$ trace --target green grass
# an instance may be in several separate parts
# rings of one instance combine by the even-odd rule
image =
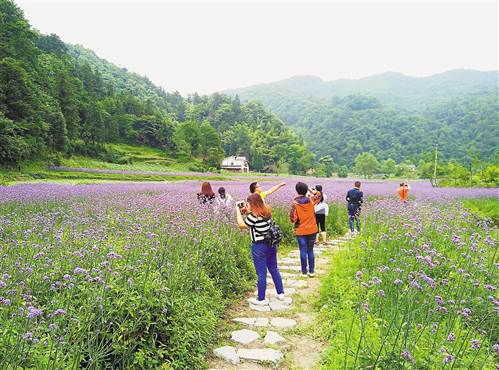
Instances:
[[[484,217],[489,218],[493,221],[495,225],[499,225],[499,198],[478,198],[476,199],[468,199],[464,201],[464,205],[468,208]]]

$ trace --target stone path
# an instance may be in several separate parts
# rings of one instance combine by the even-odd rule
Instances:
[[[230,310],[227,325],[234,329],[223,347],[215,348],[209,362],[210,369],[215,370],[242,369],[310,369],[318,365],[320,354],[325,345],[309,335],[304,334],[314,323],[315,313],[310,304],[313,296],[318,294],[319,281],[318,277],[326,273],[330,254],[339,248],[347,241],[349,237],[341,237],[314,248],[316,264],[316,276],[312,278],[301,275],[300,263],[298,250],[294,250],[286,256],[278,256],[279,269],[284,283],[286,299],[280,300],[276,297],[276,293],[270,274],[267,278],[267,287],[266,298],[270,301],[269,305],[263,306],[253,305],[248,298]],[[255,297],[256,291],[250,296]]]

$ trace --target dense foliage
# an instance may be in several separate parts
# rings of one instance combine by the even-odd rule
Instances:
[[[300,139],[272,114],[256,103],[241,104],[237,97],[231,98],[222,95],[182,97],[179,93],[167,93],[154,85],[148,79],[119,68],[100,58],[90,51],[78,46],[65,45],[56,35],[43,35],[32,29],[19,8],[11,0],[0,0],[0,162],[2,166],[16,167],[25,159],[46,157],[51,153],[70,155],[75,153],[94,157],[98,156],[107,161],[126,164],[127,159],[105,147],[104,143],[119,143],[140,144],[160,148],[173,157],[187,161],[194,157],[201,159],[206,168],[219,166],[224,155],[244,155],[249,157],[251,168],[258,170],[282,168],[295,173],[303,172],[312,165],[312,156]]]
[[[398,164],[407,161],[418,166],[421,159],[426,161],[427,154],[432,152],[435,144],[439,145],[440,159],[446,162],[453,160],[466,166],[473,156],[468,153],[471,148],[483,162],[493,163],[498,161],[497,149],[499,145],[499,103],[497,85],[498,71],[485,72],[457,70],[425,78],[412,78],[397,74],[389,73],[360,80],[342,80],[326,82],[314,77],[298,77],[270,84],[256,86],[228,92],[240,96],[242,100],[253,99],[261,101],[287,123],[302,133],[311,150],[319,157],[330,155],[336,164],[352,166],[357,156],[363,152],[370,152],[380,161],[391,159]]]
[[[321,288],[320,306],[324,323],[324,334],[331,342],[324,359],[327,368],[380,368],[423,369],[446,367],[460,369],[493,368],[499,354],[497,318],[497,230],[490,221],[471,213],[463,207],[461,201],[430,202],[418,199],[413,203],[402,207],[394,201],[379,200],[369,204],[361,235],[347,248],[336,255],[332,263],[335,267]]]

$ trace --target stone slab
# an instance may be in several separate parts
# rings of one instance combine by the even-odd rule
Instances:
[[[296,288],[288,287],[286,287],[285,292],[286,296],[289,296],[294,294],[297,292]],[[273,297],[274,297],[278,294],[277,293],[274,288],[270,289],[270,287],[266,292],[266,296],[270,298]],[[258,295],[258,291],[256,290],[254,293],[255,297],[256,296]]]
[[[263,306],[257,305],[255,305],[251,303],[249,303],[250,310],[251,309],[260,312],[270,312],[271,310],[270,306],[268,305]]]
[[[275,311],[281,311],[288,310],[289,308],[289,306],[282,303],[277,300],[273,301],[272,300],[269,304],[270,310]]]
[[[213,350],[215,356],[220,358],[235,365],[240,363],[240,359],[236,352],[235,348],[231,346],[225,346]]]
[[[241,323],[252,326],[255,324],[256,318],[235,318],[231,320],[235,322]]]
[[[292,298],[287,296],[283,298],[285,299],[280,299],[276,297],[271,297],[270,299],[270,303],[274,303],[272,302],[278,303],[289,306],[292,302]]]
[[[276,364],[283,358],[283,354],[280,351],[268,348],[261,349],[244,349],[242,348],[237,351],[237,355],[242,359],[260,362],[268,362]]]
[[[250,343],[260,338],[260,336],[257,332],[247,329],[243,329],[241,330],[233,331],[231,335],[231,339],[237,342],[245,345]]]
[[[268,327],[269,325],[269,319],[267,318],[256,318],[256,319],[253,325],[256,327]]]
[[[271,326],[278,328],[285,329],[293,327],[297,324],[296,320],[292,319],[285,318],[279,317],[274,317],[276,318],[272,318],[270,322]]]
[[[277,333],[272,331],[268,331],[264,339],[264,343],[267,344],[275,344],[280,343],[285,341],[285,338],[283,337]]]
[[[296,271],[301,271],[301,267],[300,266],[290,265],[281,265],[280,264],[279,269],[285,270]]]

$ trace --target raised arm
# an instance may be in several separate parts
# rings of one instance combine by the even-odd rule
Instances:
[[[317,190],[314,188],[309,188],[309,192],[313,195],[310,198],[313,204],[315,205],[319,203],[321,198],[321,192]]]
[[[236,204],[236,217],[238,226],[240,230],[244,230],[248,229],[248,227],[244,221],[244,220],[242,216],[240,208]]]
[[[264,192],[266,192],[268,196],[269,195],[273,193],[281,188],[286,185],[286,182],[283,182],[273,187],[266,191]]]

